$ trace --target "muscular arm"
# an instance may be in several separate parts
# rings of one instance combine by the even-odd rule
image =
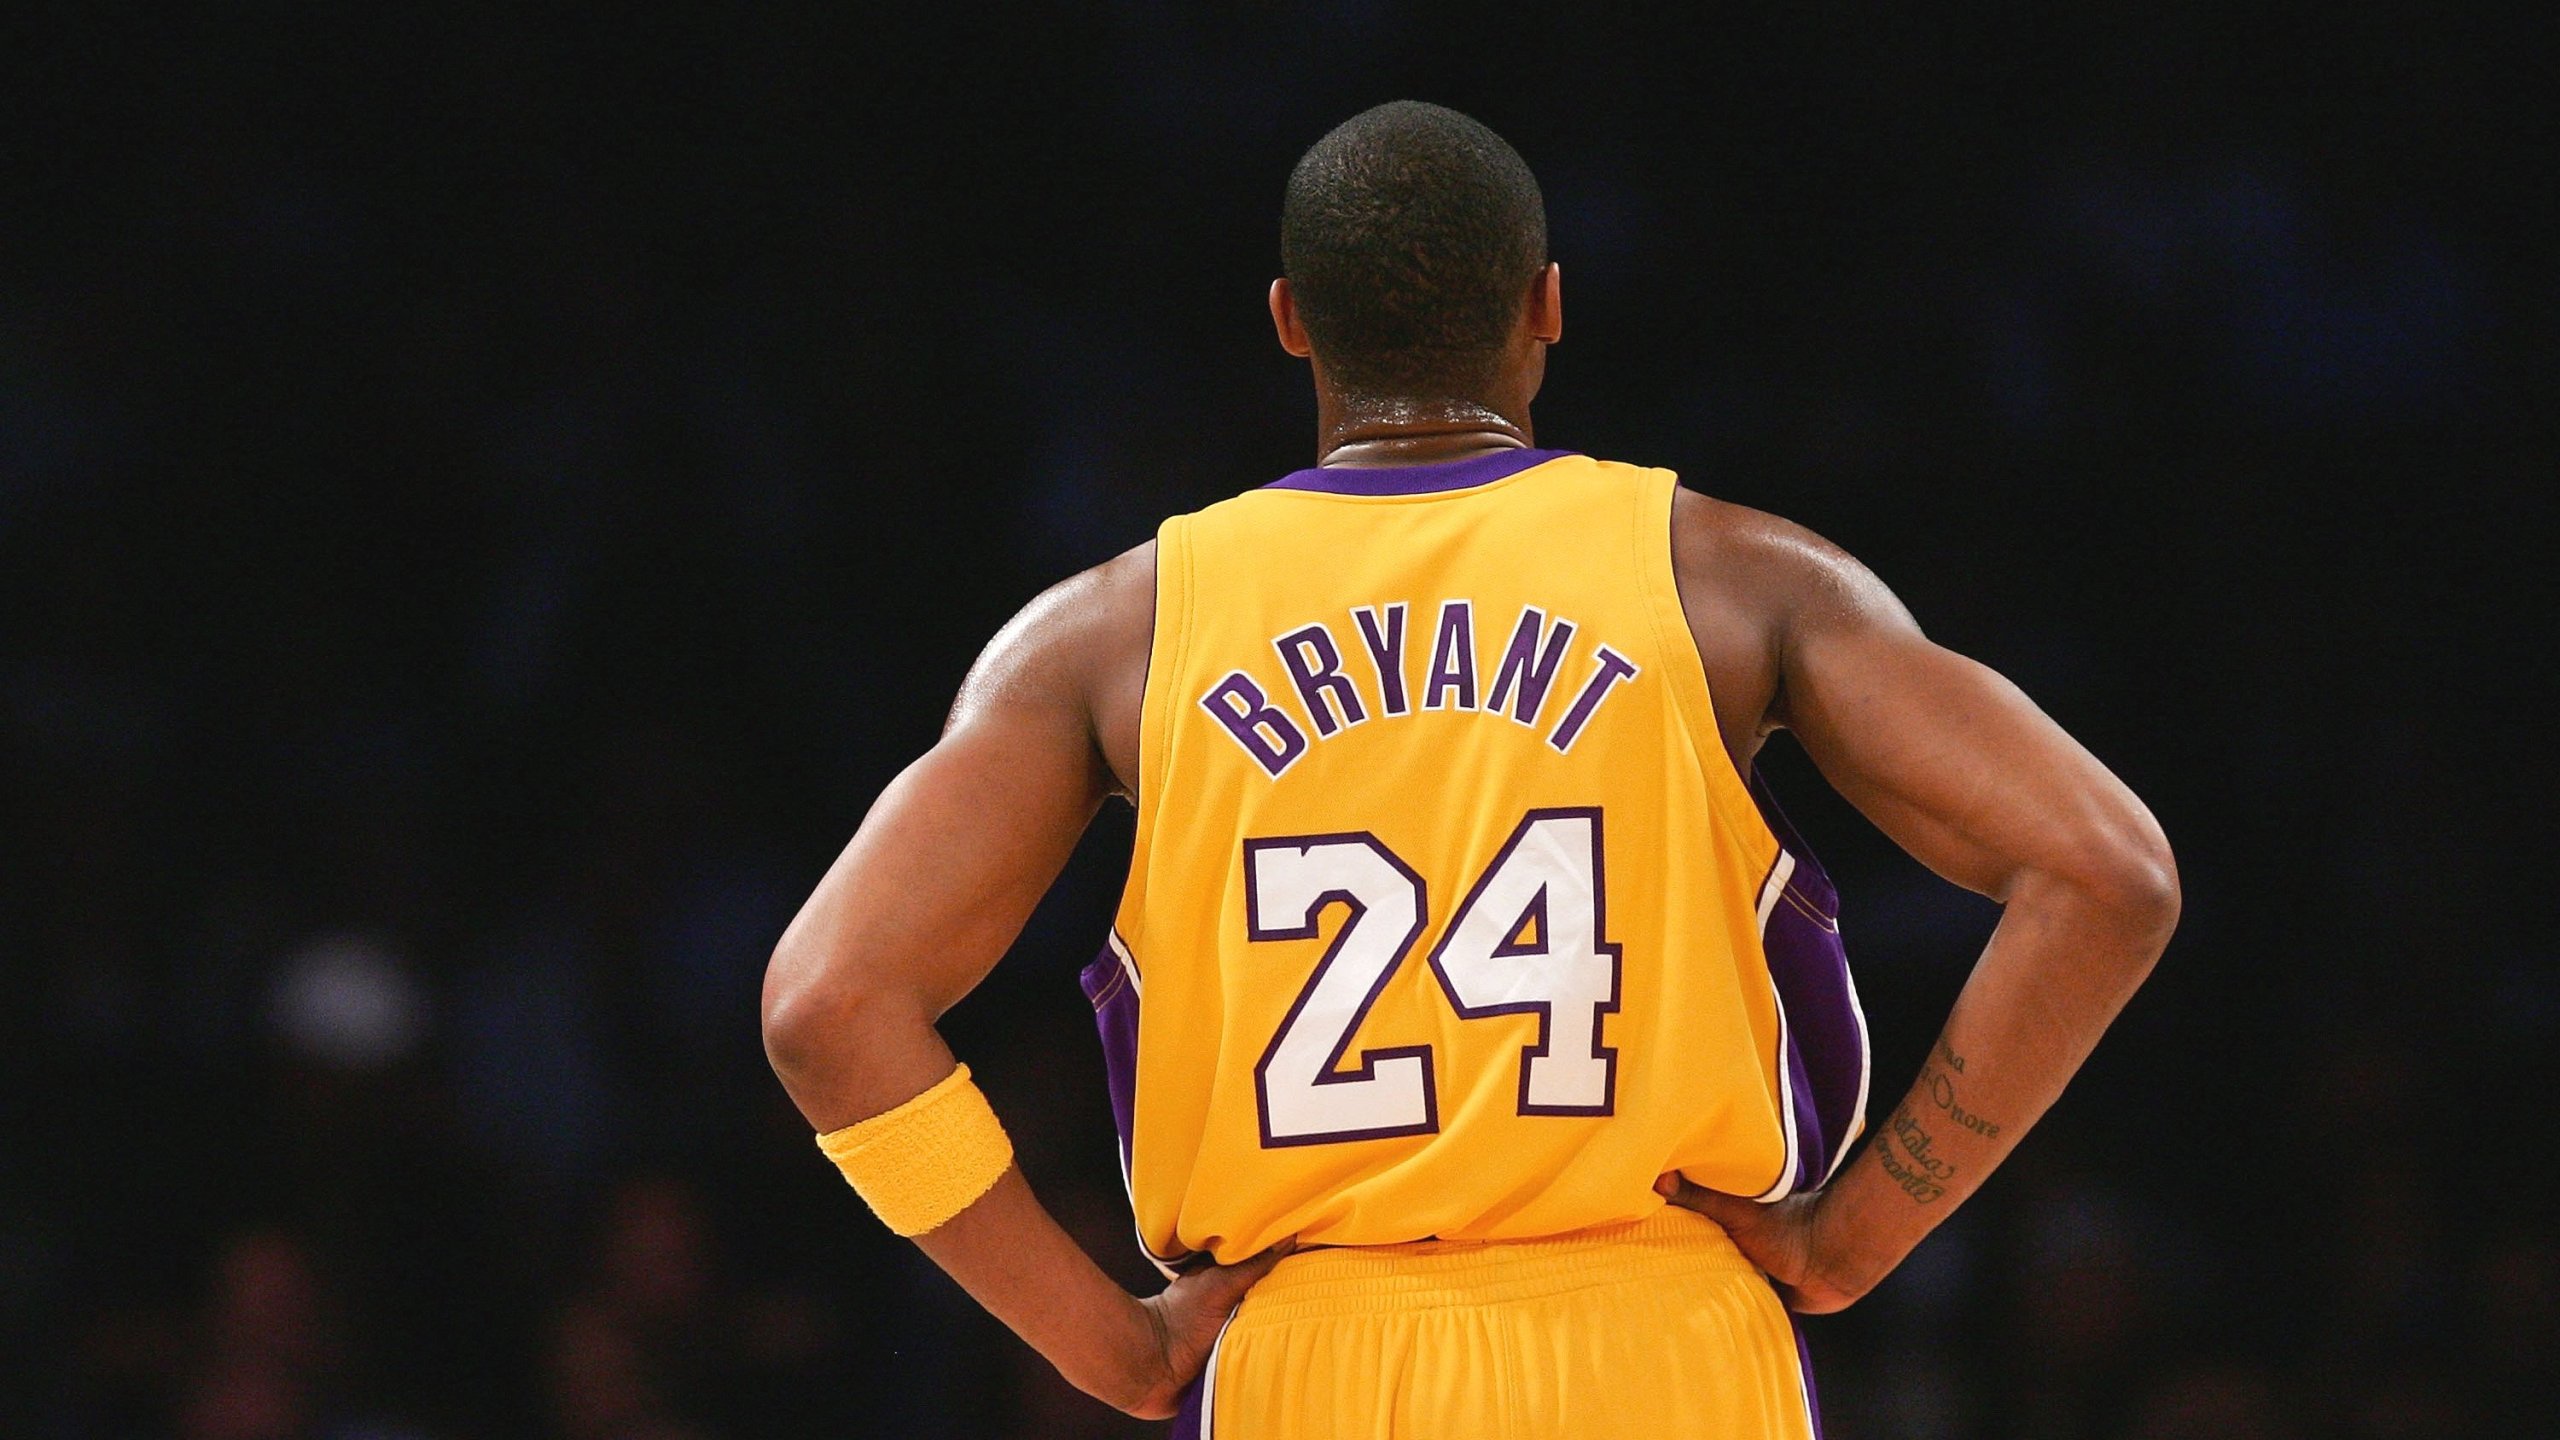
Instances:
[[[1098,806],[1135,771],[1137,716],[1152,621],[1152,544],[1045,593],[993,640],[964,685],[940,742],[888,786],[778,944],[766,973],[762,1021],[768,1057],[813,1128],[831,1131],[893,1108],[945,1078],[955,1064],[934,1023],[988,974],[1057,875]],[[1133,1413],[1162,1417],[1198,1367],[1217,1324],[1268,1260],[1197,1273],[1144,1303],[1107,1278],[1046,1211],[1012,1167],[984,1197],[916,1242],[967,1290],[1088,1393]]]
[[[1767,728],[1791,728],[1830,783],[1891,837],[1941,876],[2004,903],[2003,916],[1912,1087],[1826,1192],[1771,1208],[1684,1188],[1678,1198],[1721,1219],[1806,1310],[1839,1309],[1875,1285],[1999,1165],[2056,1098],[2159,956],[2179,913],[2178,879],[2166,841],[2146,808],[2120,781],[1999,674],[1930,642],[1887,588],[1843,552],[1783,520],[1684,494],[1674,513],[1674,553],[1684,600],[1708,663],[1728,746],[1745,766]]]

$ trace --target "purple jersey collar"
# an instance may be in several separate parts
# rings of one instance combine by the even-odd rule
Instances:
[[[1385,497],[1429,494],[1478,487],[1575,452],[1539,449],[1512,449],[1460,460],[1426,464],[1374,467],[1331,466],[1299,470],[1265,487],[1352,496]]]

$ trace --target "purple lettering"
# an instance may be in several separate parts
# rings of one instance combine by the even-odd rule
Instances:
[[[1476,664],[1473,638],[1471,604],[1461,599],[1442,603],[1432,660],[1424,694],[1425,710],[1455,709],[1472,711],[1477,708]],[[1453,689],[1458,697],[1453,707],[1442,697]]]
[[[1274,645],[1312,721],[1319,738],[1330,737],[1342,728],[1360,723],[1368,717],[1354,685],[1341,671],[1342,656],[1334,639],[1323,624],[1312,624],[1275,640]]]
[[[1407,607],[1403,602],[1391,602],[1380,608],[1360,607],[1352,612],[1380,681],[1384,714],[1391,717],[1405,715],[1409,710],[1403,661]]]
[[[1287,714],[1269,703],[1265,694],[1244,672],[1236,671],[1226,676],[1199,702],[1269,775],[1277,777],[1308,749],[1308,739]]]
[[[1597,651],[1597,670],[1587,682],[1547,742],[1561,753],[1569,751],[1602,702],[1615,686],[1640,674],[1637,665],[1604,644]]]
[[[1547,617],[1538,608],[1525,606],[1486,700],[1485,710],[1499,712],[1510,699],[1513,719],[1524,726],[1534,726],[1576,628],[1572,622],[1559,618],[1547,629]],[[1546,633],[1544,646],[1539,645],[1542,628]]]

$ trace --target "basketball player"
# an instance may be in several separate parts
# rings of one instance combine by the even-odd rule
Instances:
[[[1289,177],[1271,314],[1282,348],[1309,360],[1318,398],[1317,466],[1164,525],[1154,541],[1052,589],[996,636],[961,691],[942,739],[887,789],[776,949],[765,990],[767,1048],[823,1147],[872,1206],[1087,1393],[1225,1440],[1258,1436],[1810,1436],[1813,1393],[1788,1311],[1831,1312],[1862,1296],[1977,1188],[2049,1106],[2162,950],[2180,903],[2170,851],[2138,799],[1999,675],[1931,643],[1882,584],[1846,554],[1786,521],[1680,489],[1671,473],[1534,447],[1529,411],[1562,319],[1538,187],[1516,153],[1482,125],[1441,107],[1399,102],[1360,114],[1317,142]],[[1003,1129],[933,1026],[1003,954],[1100,804],[1116,793],[1138,807],[1133,865],[1108,948],[1084,978],[1101,1024],[1140,1239],[1173,1281],[1144,1300],[1110,1282],[1051,1218],[1014,1168]],[[2006,906],[1925,1067],[1866,1136],[1867,1038],[1838,943],[1836,893],[1754,781],[1754,754],[1783,726],[1854,805],[1933,870]]]

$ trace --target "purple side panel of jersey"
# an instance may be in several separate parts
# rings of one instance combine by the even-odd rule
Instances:
[[[1114,948],[1108,945],[1080,974],[1080,983],[1093,1006],[1103,1052],[1107,1089],[1118,1135],[1123,1173],[1131,1162],[1134,1131],[1134,1091],[1138,1045],[1139,995]]]
[[[1080,983],[1093,1006],[1105,1062],[1106,1084],[1118,1135],[1124,1176],[1131,1162],[1134,1131],[1134,1092],[1138,1047],[1140,994],[1115,948],[1107,944],[1099,956],[1081,972]],[[1195,1379],[1184,1391],[1170,1431],[1171,1440],[1199,1440],[1203,1433],[1204,1377]]]
[[[1789,1320],[1795,1341],[1810,1426],[1815,1440],[1825,1440],[1820,1402],[1815,1380],[1814,1367],[1801,1317],[1790,1313]]]
[[[1104,1058],[1106,1085],[1118,1137],[1119,1156],[1125,1180],[1134,1162],[1134,1109],[1139,1035],[1140,993],[1114,946],[1107,944],[1101,954],[1080,973],[1080,983],[1093,1007]],[[1203,1262],[1203,1257],[1195,1254],[1174,1258],[1149,1256],[1156,1264],[1182,1270]]]
[[[1808,1189],[1820,1184],[1852,1130],[1868,1065],[1867,1040],[1852,986],[1844,944],[1837,928],[1838,894],[1835,886],[1778,806],[1762,778],[1755,771],[1749,789],[1777,841],[1796,861],[1787,889],[1771,913],[1764,937],[1765,956],[1788,1021],[1788,1086],[1797,1114],[1800,1162],[1793,1188]]]

